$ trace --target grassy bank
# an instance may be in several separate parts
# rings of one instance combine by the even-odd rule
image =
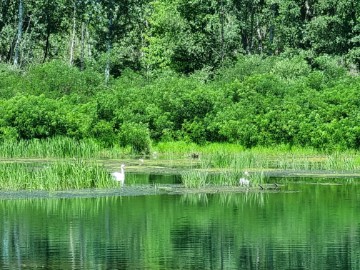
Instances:
[[[226,186],[238,185],[238,181],[245,171],[249,171],[252,183],[257,184],[265,182],[267,178],[263,171],[301,171],[312,172],[316,171],[347,172],[360,172],[360,160],[358,151],[345,151],[323,152],[308,148],[290,148],[286,146],[279,146],[270,148],[260,147],[247,149],[235,144],[226,144],[214,143],[200,146],[193,143],[179,142],[170,142],[153,145],[150,153],[146,155],[133,154],[130,148],[113,147],[109,148],[104,148],[92,140],[79,141],[67,138],[54,138],[56,139],[22,141],[18,142],[13,141],[3,142],[0,146],[0,189],[9,190],[31,189],[48,190],[58,190],[91,188],[112,187],[116,186],[104,164],[109,158],[118,162],[126,160],[140,172],[146,168],[159,166],[175,169],[181,176],[184,186],[190,188],[196,188],[211,184]],[[25,163],[24,160],[39,159],[44,160],[37,164]],[[16,159],[21,158],[21,162]]]

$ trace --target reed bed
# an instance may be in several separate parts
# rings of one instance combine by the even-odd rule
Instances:
[[[275,152],[261,152],[254,149],[249,149],[236,154],[227,154],[224,152],[220,151],[211,155],[204,154],[202,167],[215,168],[231,168],[238,171],[243,171],[247,169],[259,170],[270,169],[295,170],[321,170],[344,171],[355,171],[360,170],[360,160],[359,153],[350,151],[348,152],[334,152],[329,154],[318,152],[310,153],[306,154],[301,152]]]
[[[191,170],[187,171],[181,173],[181,178],[183,185],[187,188],[199,188],[205,186],[208,182],[208,178],[209,174],[207,171],[203,171],[194,169],[195,170]]]
[[[201,168],[212,168],[231,169],[240,172],[252,168],[257,170],[268,169],[299,170],[360,170],[360,162],[359,153],[355,151],[350,151],[326,153],[310,148],[300,148],[294,147],[290,148],[284,145],[269,148],[263,147],[256,147],[251,149],[247,149],[235,144],[217,143],[213,143],[201,146],[191,143],[179,141],[181,142],[163,142],[153,146],[152,152],[147,158],[155,160],[159,159],[168,161],[170,165],[175,165],[174,160],[182,160],[185,162],[191,162],[198,161]],[[83,159],[120,158],[133,158],[130,147],[123,148],[119,146],[115,146],[108,148],[104,148],[97,142],[91,139],[81,140],[65,137],[55,137],[55,138],[40,140],[38,139],[18,141],[3,141],[0,145],[0,158],[79,158]]]
[[[143,157],[151,161],[152,165],[160,164],[172,168],[181,168],[186,167],[191,168],[181,174],[183,184],[187,187],[201,187],[207,184],[224,185],[239,185],[239,179],[246,170],[251,172],[251,183],[260,184],[266,181],[263,171],[268,170],[302,170],[311,172],[317,170],[352,172],[360,171],[360,159],[358,151],[336,151],[328,153],[309,148],[300,148],[283,145],[269,148],[263,147],[257,147],[250,149],[246,149],[238,145],[233,144],[213,143],[201,146],[190,142],[164,142],[154,145],[149,156]],[[130,147],[124,148],[117,146],[105,148],[94,140],[80,140],[64,137],[58,137],[50,139],[42,140],[14,141],[5,141],[0,144],[0,157],[4,159],[27,158],[38,158],[59,160],[42,167],[37,167],[37,171],[24,164],[0,164],[0,189],[61,189],[95,187],[107,186],[107,172],[102,172],[102,168],[90,161],[97,159],[130,159],[139,158],[132,155]],[[58,161],[64,158],[68,161]]]
[[[310,149],[305,149],[299,148],[289,149],[285,147],[280,147],[272,149],[266,148],[242,149],[235,147],[233,149],[228,145],[224,148],[220,148],[220,146],[215,144],[212,148],[206,147],[199,154],[200,160],[200,167],[202,171],[215,171],[215,174],[206,179],[206,183],[218,185],[238,185],[240,178],[245,171],[251,171],[249,179],[252,185],[256,185],[266,183],[267,181],[264,171],[271,170],[315,171],[348,172],[360,172],[360,158],[358,152],[354,151],[350,151],[326,153]],[[198,182],[199,176],[199,172],[190,172],[186,174],[186,184],[194,182],[191,187],[201,186],[202,182]]]
[[[117,183],[112,179],[107,171],[100,165],[93,163],[86,162],[82,160],[76,159],[77,160],[57,161],[45,164],[41,166],[34,166],[34,164],[14,163],[0,163],[0,190],[67,190],[74,189],[97,188],[105,188],[116,187]]]
[[[130,148],[123,148],[119,147],[105,148],[95,141],[91,139],[81,140],[65,137],[57,137],[41,140],[38,139],[15,141],[16,140],[4,141],[0,144],[0,157],[5,158],[66,158],[70,157],[83,158],[122,158],[125,156],[130,154]]]

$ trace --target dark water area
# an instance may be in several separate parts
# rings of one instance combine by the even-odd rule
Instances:
[[[298,192],[253,192],[237,193],[121,196],[111,195],[87,198],[77,197],[0,199],[0,269],[259,269],[360,269],[360,185],[356,183],[337,185],[328,185],[321,183],[307,184],[307,181],[284,181],[282,189],[286,191],[294,190]],[[162,179],[165,183],[171,179]]]

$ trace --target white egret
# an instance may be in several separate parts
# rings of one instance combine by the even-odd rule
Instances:
[[[124,185],[125,177],[125,169],[124,171],[125,165],[123,164],[122,163],[120,172],[114,172],[110,174],[114,177],[115,180],[119,182],[122,187]]]
[[[247,176],[248,178],[249,174],[246,170],[244,173],[244,177],[241,177],[239,180],[239,185],[244,186],[250,186],[250,180],[246,178]]]

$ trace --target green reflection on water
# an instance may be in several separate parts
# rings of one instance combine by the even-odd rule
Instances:
[[[109,197],[58,199],[29,199],[0,201],[0,235],[1,239],[0,252],[0,268],[5,269],[42,267],[68,269],[122,269],[126,268],[135,269],[239,269],[243,268],[272,269],[360,269],[360,192],[359,185],[308,185],[292,183],[286,189],[300,191],[295,193],[273,193],[205,194],[167,195],[124,197]]]

